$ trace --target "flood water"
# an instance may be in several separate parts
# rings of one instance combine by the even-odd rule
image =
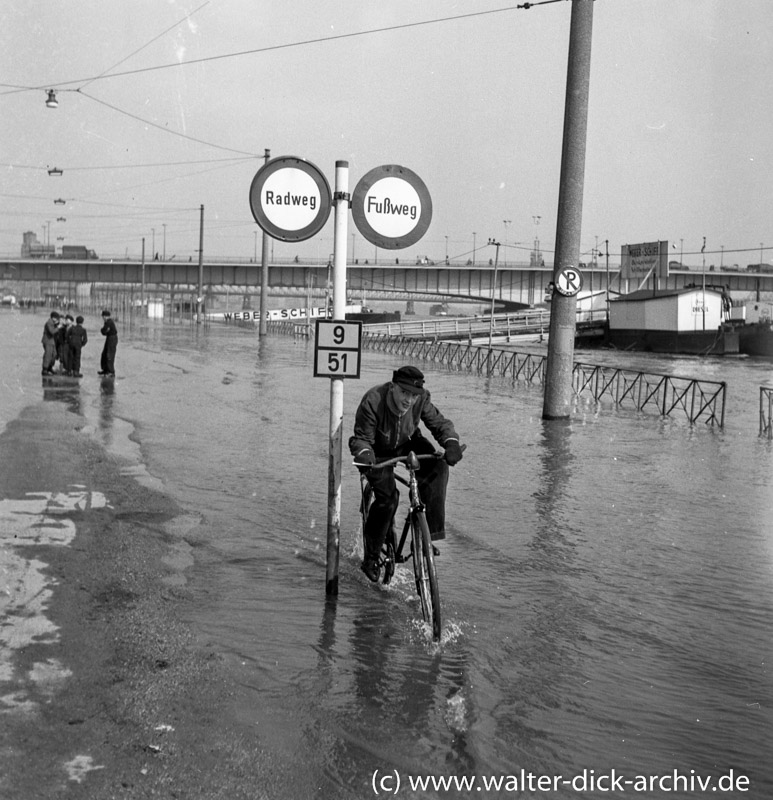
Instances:
[[[542,421],[542,387],[422,364],[435,404],[454,421],[468,451],[450,475],[447,537],[438,564],[444,619],[441,643],[430,641],[405,567],[389,587],[374,586],[361,574],[357,476],[345,449],[339,595],[334,603],[325,600],[329,380],[313,377],[313,343],[274,333],[260,341],[254,328],[152,324],[125,326],[120,322],[114,393],[100,392],[97,331],[86,349],[77,410],[91,422],[92,434],[127,460],[127,472],[168,492],[190,515],[180,534],[194,561],[184,574],[194,595],[189,618],[204,644],[217,650],[239,670],[243,690],[242,721],[253,721],[260,748],[288,758],[296,765],[287,777],[285,798],[356,800],[395,792],[406,797],[692,797],[700,794],[699,778],[715,796],[770,798],[773,787],[773,443],[758,437],[759,386],[773,384],[770,360],[710,359],[576,352],[577,359],[728,383],[725,430],[580,400],[570,423]],[[1,424],[43,398],[39,379],[40,337],[45,315],[0,314],[6,350]],[[365,350],[361,379],[345,382],[344,439],[348,438],[356,405],[366,389],[389,378],[399,359]],[[536,785],[536,776],[550,776],[552,791]],[[476,783],[434,783],[454,776]],[[512,775],[510,784],[484,781]]]

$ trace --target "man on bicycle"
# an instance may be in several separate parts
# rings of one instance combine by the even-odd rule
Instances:
[[[445,538],[445,501],[449,465],[453,466],[462,459],[462,449],[453,424],[431,402],[430,394],[424,387],[424,375],[418,368],[408,365],[394,371],[391,381],[371,388],[363,397],[356,412],[353,436],[349,440],[350,451],[358,464],[370,465],[414,452],[418,455],[435,453],[435,446],[420,433],[419,425],[422,421],[432,435],[445,449],[444,459],[423,462],[418,477],[421,496],[426,506],[426,516],[433,541]],[[360,466],[373,491],[374,501],[369,511],[364,531],[365,551],[361,568],[370,580],[376,582],[379,578],[379,557],[399,502],[393,468],[376,469]]]

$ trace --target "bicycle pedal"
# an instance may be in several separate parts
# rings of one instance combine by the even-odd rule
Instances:
[[[401,564],[404,563],[412,557],[412,554],[408,556],[399,555],[395,556],[395,563]]]

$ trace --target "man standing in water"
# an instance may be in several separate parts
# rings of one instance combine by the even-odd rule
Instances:
[[[101,356],[101,370],[97,373],[102,376],[115,377],[114,361],[116,352],[118,339],[116,326],[112,318],[110,310],[103,310],[102,314],[103,320],[103,325],[100,333],[106,337]]]
[[[349,439],[349,448],[356,462],[361,465],[360,470],[366,476],[374,494],[364,531],[365,551],[361,569],[371,581],[378,581],[380,572],[379,557],[399,501],[393,468],[369,469],[370,465],[409,453],[430,454],[435,452],[435,446],[420,433],[419,424],[423,422],[432,435],[445,449],[445,458],[434,461],[424,461],[418,474],[420,492],[426,507],[426,516],[433,541],[445,538],[445,501],[449,467],[461,461],[462,451],[453,423],[444,417],[431,401],[430,394],[424,387],[424,375],[418,368],[408,365],[393,372],[392,381],[372,388],[364,395],[356,412],[353,436]]]
[[[56,337],[58,332],[60,317],[59,312],[51,311],[49,319],[45,322],[42,338],[42,343],[44,350],[42,365],[42,375],[49,375],[53,374],[53,368],[57,357],[56,346]]]

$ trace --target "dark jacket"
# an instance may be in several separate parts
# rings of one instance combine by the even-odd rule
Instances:
[[[115,336],[117,340],[117,329],[115,323],[111,317],[104,317],[104,323],[101,329],[101,334],[107,337]]]
[[[68,331],[67,340],[71,348],[80,349],[87,344],[88,339],[86,330],[80,324],[72,325]]]
[[[55,342],[58,329],[58,324],[54,319],[50,318],[44,324],[43,336],[41,341],[44,345],[48,342]]]
[[[424,389],[422,394],[406,413],[408,419],[402,420],[398,414],[392,410],[388,401],[389,392],[393,384],[389,382],[370,389],[363,397],[355,415],[354,434],[349,440],[349,448],[354,458],[365,449],[372,449],[378,458],[389,458],[417,432],[421,421],[441,446],[449,439],[459,440],[452,422],[443,416],[431,401],[430,393]]]

